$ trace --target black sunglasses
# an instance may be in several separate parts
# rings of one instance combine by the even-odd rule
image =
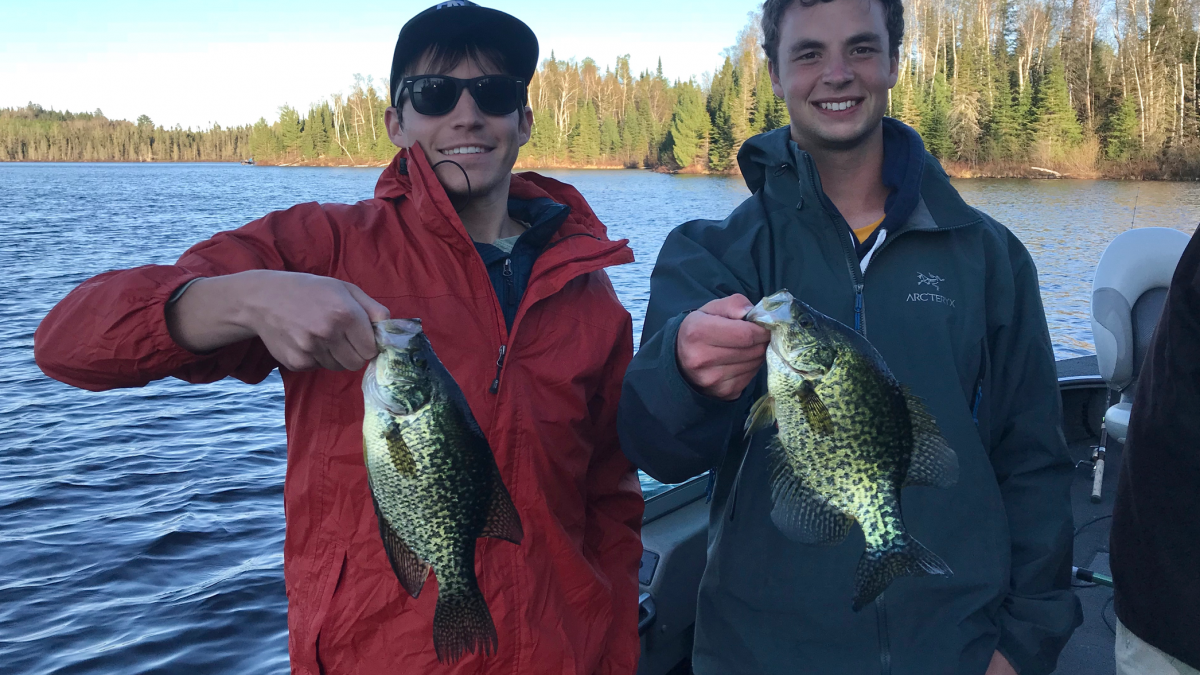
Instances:
[[[439,116],[447,114],[455,108],[464,89],[468,90],[483,113],[495,116],[507,115],[523,107],[526,99],[525,81],[504,75],[490,75],[469,79],[463,79],[440,75],[421,75],[404,79],[396,97],[395,105],[400,108],[402,95],[408,90],[415,112],[428,116]]]

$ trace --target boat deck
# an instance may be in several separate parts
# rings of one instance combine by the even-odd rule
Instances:
[[[1073,557],[1074,565],[1111,576],[1108,560],[1108,548],[1112,509],[1121,462],[1121,446],[1114,442],[1109,442],[1101,503],[1093,504],[1090,500],[1092,482],[1091,447],[1094,442],[1076,442],[1071,445],[1072,457],[1077,462],[1076,475],[1072,488],[1072,500],[1076,532]],[[1076,631],[1060,656],[1057,673],[1061,675],[1109,675],[1115,672],[1114,641],[1115,618],[1111,601],[1112,589],[1076,581],[1078,596],[1083,606],[1084,622]]]

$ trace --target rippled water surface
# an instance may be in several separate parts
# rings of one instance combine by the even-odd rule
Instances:
[[[0,673],[282,673],[288,670],[282,561],[285,448],[282,388],[277,374],[255,388],[230,380],[198,388],[167,380],[141,389],[89,394],[46,379],[32,362],[32,337],[38,322],[59,298],[88,277],[110,269],[174,261],[191,243],[300,201],[356,201],[371,196],[378,169],[249,168],[229,165],[0,165]],[[1171,226],[1190,233],[1200,216],[1200,184],[974,180],[955,183],[969,201],[1005,223],[1028,245],[1037,263],[1056,351],[1061,358],[1092,351],[1087,308],[1093,268],[1107,242],[1133,223],[1136,202],[1136,226]],[[721,218],[748,195],[740,179],[668,176],[634,171],[551,171],[581,189],[614,237],[629,238],[639,262],[609,272],[639,330],[648,297],[648,278],[659,247],[670,228],[690,218]]]

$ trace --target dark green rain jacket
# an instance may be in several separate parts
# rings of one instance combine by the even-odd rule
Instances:
[[[641,348],[628,369],[620,405],[619,425],[623,449],[632,461],[660,482],[679,482],[714,468],[707,565],[699,591],[693,667],[698,675],[793,673],[840,675],[982,675],[997,649],[1024,675],[1048,674],[1082,614],[1071,588],[1072,516],[1069,495],[1072,467],[1060,426],[1060,403],[1054,359],[1033,262],[1025,248],[1008,229],[965,203],[912,129],[887,118],[885,147],[907,146],[908,152],[886,151],[885,182],[900,169],[883,227],[889,228],[863,270],[846,222],[824,195],[811,157],[791,143],[787,127],[747,140],[737,159],[752,195],[723,221],[692,221],[670,233],[656,263]],[[741,431],[750,404],[765,391],[761,374],[736,403],[699,395],[680,377],[674,349],[681,319],[710,300],[740,292],[754,302],[783,288],[827,315],[862,330],[899,380],[925,400],[960,461],[960,479],[954,488],[910,487],[902,491],[903,518],[910,533],[947,562],[953,577],[900,577],[872,605],[853,613],[854,571],[865,546],[859,527],[838,546],[811,546],[790,541],[773,526],[764,433],[746,450]]]

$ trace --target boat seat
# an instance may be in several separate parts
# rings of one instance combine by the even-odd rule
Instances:
[[[1100,373],[1111,389],[1120,393],[1120,400],[1105,413],[1107,432],[1120,443],[1125,444],[1130,414],[1142,365],[1164,304],[1174,271],[1190,239],[1186,233],[1170,228],[1139,228],[1119,234],[1104,251],[1095,271],[1091,308],[1091,322]]]

